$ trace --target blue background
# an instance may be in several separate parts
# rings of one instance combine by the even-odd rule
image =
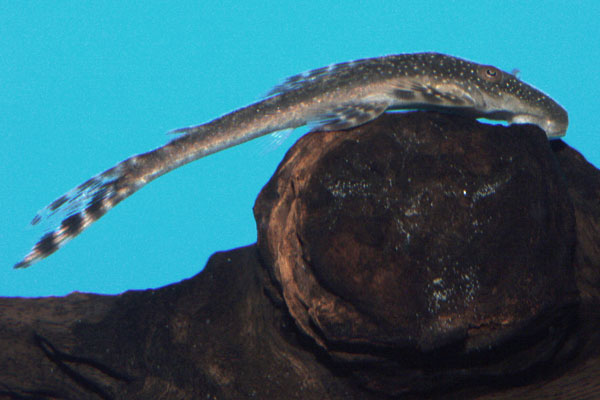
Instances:
[[[263,138],[203,159],[168,174],[132,196],[57,253],[26,270],[11,269],[43,232],[26,226],[37,211],[63,193],[132,154],[144,152],[167,142],[166,131],[184,126],[201,123],[255,101],[283,78],[303,71],[353,59],[408,52],[437,51],[510,70],[518,68],[522,79],[551,95],[569,111],[571,123],[566,140],[596,166],[600,165],[598,121],[600,76],[600,2],[594,1],[350,1],[329,2],[237,1],[54,2],[37,1],[1,2],[0,12],[0,296],[62,295],[74,291],[112,293],[165,285],[198,273],[212,253],[252,243],[257,239],[251,206],[288,148],[306,129],[297,130],[281,147],[273,146],[273,139]]]

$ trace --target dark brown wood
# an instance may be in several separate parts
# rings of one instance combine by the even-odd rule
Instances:
[[[115,296],[76,293],[60,298],[0,298],[0,399],[377,399],[386,397],[457,399],[591,399],[600,398],[600,172],[561,140],[548,145],[542,131],[532,126],[494,127],[465,118],[433,113],[386,115],[372,123],[349,131],[307,134],[292,148],[258,198],[255,208],[259,235],[258,245],[214,254],[203,271],[189,280],[154,290],[134,291]]]

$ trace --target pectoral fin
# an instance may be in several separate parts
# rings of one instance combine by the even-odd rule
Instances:
[[[395,83],[389,94],[398,101],[393,104],[401,107],[413,104],[429,104],[433,106],[454,107],[472,107],[476,105],[476,100],[473,95],[461,87],[451,83],[443,83],[433,82],[423,83],[417,80],[410,80],[402,79]]]

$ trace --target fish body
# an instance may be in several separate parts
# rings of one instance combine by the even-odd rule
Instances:
[[[32,224],[60,218],[54,229],[46,233],[15,268],[23,268],[51,254],[94,222],[117,204],[151,181],[178,167],[200,158],[276,131],[310,125],[319,130],[340,130],[355,127],[374,119],[387,110],[414,109],[443,109],[476,117],[504,120],[510,123],[529,123],[537,125],[544,130],[550,139],[565,136],[568,124],[568,113],[551,98],[512,75],[492,66],[479,64],[439,53],[418,53],[394,55],[358,60],[324,67],[291,77],[271,90],[265,99],[222,116],[204,124],[180,129],[173,132],[180,135],[165,145],[149,152],[133,156],[85,182],[57,199],[45,208],[33,219]]]

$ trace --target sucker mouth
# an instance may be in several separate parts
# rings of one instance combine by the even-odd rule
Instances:
[[[565,136],[567,131],[568,123],[563,123],[546,117],[542,117],[534,114],[519,114],[514,116],[510,119],[510,123],[523,124],[533,124],[539,126],[543,130],[544,130],[548,138],[551,139],[559,138]]]
[[[567,129],[568,125],[566,124],[557,123],[557,122],[550,120],[546,120],[544,126],[545,126],[544,130],[545,130],[548,137],[549,138],[559,138],[565,136],[566,134]]]

